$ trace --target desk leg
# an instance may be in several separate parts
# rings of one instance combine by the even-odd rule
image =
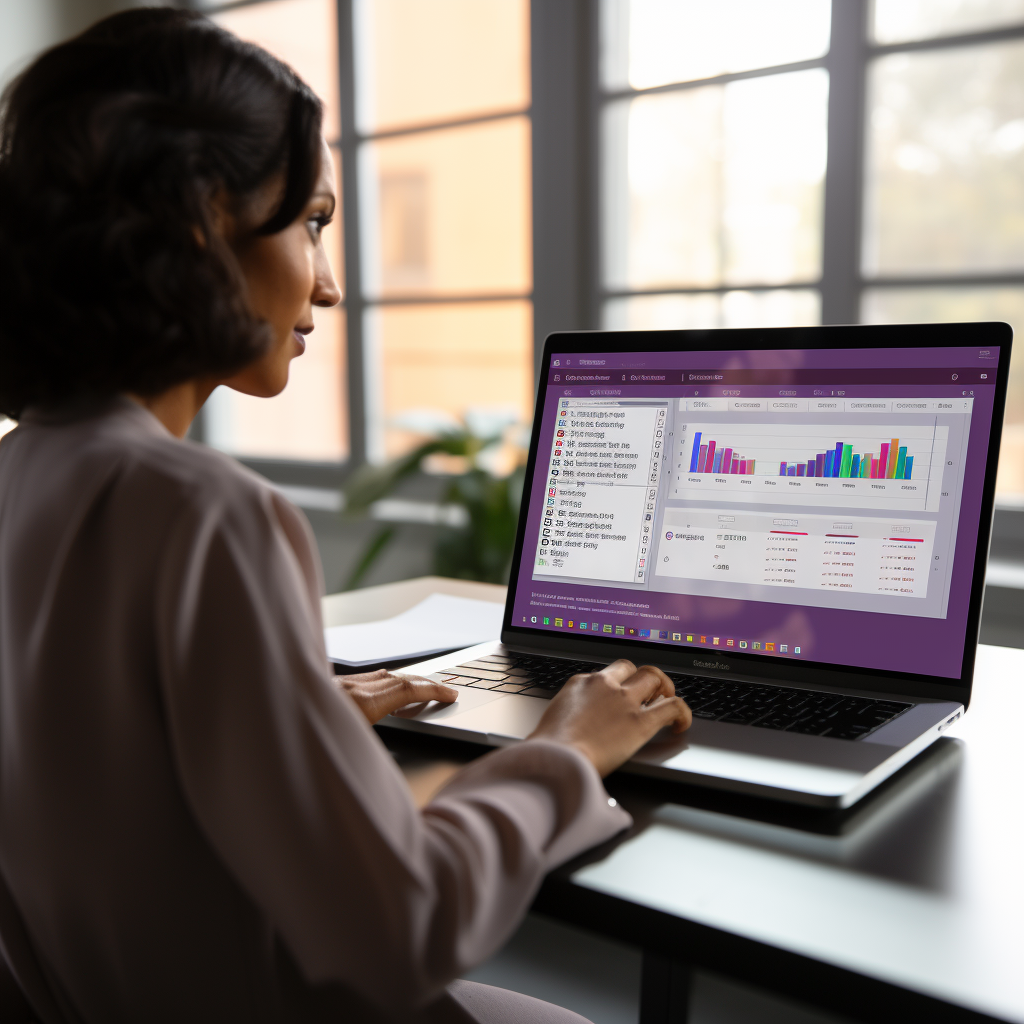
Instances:
[[[659,953],[645,948],[642,959],[642,968],[639,1024],[686,1024],[688,1018],[692,971],[690,967],[666,958]]]

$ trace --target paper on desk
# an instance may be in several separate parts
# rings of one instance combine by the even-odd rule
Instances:
[[[324,630],[328,658],[356,667],[406,658],[421,657],[500,638],[504,605],[480,600],[434,593],[412,608],[390,619],[373,622],[330,627]]]

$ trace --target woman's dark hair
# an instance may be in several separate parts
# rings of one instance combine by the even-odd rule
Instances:
[[[150,396],[195,376],[233,373],[262,354],[269,342],[269,328],[251,312],[239,266],[215,225],[214,198],[238,208],[281,174],[284,188],[276,209],[256,233],[273,234],[294,221],[310,198],[319,172],[322,105],[293,71],[260,48],[237,39],[197,13],[155,7],[117,14],[40,56],[5,92],[0,113],[0,412],[17,419],[27,405],[56,404],[126,391]]]

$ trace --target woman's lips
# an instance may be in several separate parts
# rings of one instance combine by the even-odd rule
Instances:
[[[299,354],[305,353],[306,345],[305,337],[296,330],[293,330],[293,335],[299,350]]]

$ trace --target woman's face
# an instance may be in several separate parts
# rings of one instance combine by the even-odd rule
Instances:
[[[312,195],[298,218],[289,226],[276,234],[264,236],[248,234],[233,246],[249,288],[250,303],[255,313],[269,324],[273,339],[265,355],[222,383],[234,390],[260,397],[271,397],[280,393],[288,382],[290,361],[304,352],[306,345],[305,337],[314,329],[312,310],[313,305],[328,307],[336,305],[342,297],[332,274],[321,239],[321,232],[332,219],[336,204],[333,163],[329,148],[323,141],[319,176]],[[264,222],[272,211],[279,195],[279,185],[257,200],[253,212],[255,224]]]

